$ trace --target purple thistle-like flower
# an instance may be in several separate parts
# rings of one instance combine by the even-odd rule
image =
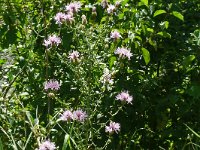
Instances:
[[[114,12],[116,8],[114,5],[108,5],[108,6],[107,10],[108,14],[114,13]]]
[[[51,142],[48,140],[46,141],[44,141],[44,142],[40,144],[39,149],[40,150],[55,150],[56,148],[55,144]]]
[[[121,38],[121,36],[119,32],[117,31],[113,31],[112,33],[111,31],[110,38],[111,38],[115,40],[116,40],[120,38]]]
[[[58,46],[61,42],[61,38],[56,36],[57,35],[51,35],[53,36],[49,36],[46,41],[45,39],[44,41],[44,45],[47,47],[55,45]]]
[[[60,87],[60,85],[58,81],[52,79],[47,82],[45,82],[45,86],[44,89],[47,90],[49,89],[54,90],[58,90]]]
[[[69,13],[65,15],[64,18],[67,23],[72,24],[72,23],[74,20],[73,14],[71,13]]]
[[[73,119],[78,121],[82,122],[86,119],[87,115],[86,112],[85,112],[81,110],[77,110],[73,112]]]
[[[127,57],[130,61],[130,57],[132,57],[133,56],[129,49],[124,48],[120,48],[118,47],[114,53],[119,55],[119,57],[123,58]]]
[[[72,2],[66,6],[66,11],[74,13],[76,13],[80,10],[81,6],[81,3],[78,1],[74,1],[76,2]]]
[[[78,51],[74,51],[70,53],[68,57],[71,61],[75,62],[79,60],[79,56],[80,56]]]
[[[68,121],[73,120],[73,113],[70,111],[69,110],[65,111],[61,116],[60,119],[63,121]]]
[[[121,124],[117,123],[111,121],[108,127],[107,125],[105,128],[105,132],[108,132],[109,134],[113,134],[114,132],[117,133],[120,131],[120,125]]]
[[[128,91],[124,92],[126,91],[124,91],[120,93],[116,96],[116,100],[121,100],[119,101],[124,102],[132,104],[133,97],[129,95]]]
[[[61,24],[66,20],[64,19],[66,14],[61,12],[59,12],[59,14],[58,12],[54,18],[55,19],[57,24]]]
[[[71,24],[74,20],[73,15],[73,14],[69,12],[68,14],[67,14],[60,12],[59,13],[58,12],[54,18],[55,19],[57,24],[61,24],[66,22]]]

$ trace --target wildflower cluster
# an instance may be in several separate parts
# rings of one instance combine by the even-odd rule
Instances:
[[[131,101],[132,103],[133,97],[130,95],[129,95],[128,91],[124,92],[124,91],[120,93],[116,96],[116,100],[119,100],[123,103],[128,103],[132,104]]]
[[[111,121],[108,127],[107,125],[105,128],[105,132],[108,132],[109,134],[113,134],[114,132],[117,133],[120,131],[120,125],[121,124],[117,123]]]
[[[49,36],[45,41],[44,39],[44,46],[49,47],[51,47],[55,45],[56,46],[58,46],[61,42],[61,38],[55,35],[53,35]]]
[[[130,51],[129,49],[123,47],[121,48],[118,47],[115,52],[115,54],[118,54],[120,58],[126,58],[127,56],[128,60],[130,60],[130,59],[133,55]]]
[[[78,120],[76,121],[83,122],[87,117],[86,111],[85,113],[84,111],[80,109],[72,112],[69,110],[67,110],[61,115],[60,120],[65,121]]]
[[[75,21],[75,17],[79,16],[80,17],[78,14],[81,8],[82,4],[79,2],[75,1],[68,4],[65,8],[64,12],[59,12],[55,15],[54,19],[56,23],[60,25],[65,24],[71,24]],[[58,120],[69,122],[73,121],[84,122],[87,117],[88,117],[85,111],[84,111],[80,109],[74,111],[68,110],[67,110],[63,112]],[[115,82],[114,77],[115,71],[111,71],[107,68],[105,67],[103,71],[103,75],[100,78],[100,82],[103,83],[103,86],[107,86],[108,91],[110,91]],[[52,48],[53,46],[57,46],[62,43],[61,42],[61,38],[54,34],[55,35],[51,35],[45,40],[44,41],[44,46],[46,46],[46,48]],[[132,56],[131,50],[124,47],[120,48],[119,47],[115,50],[114,54],[116,54],[120,56],[118,57],[123,59],[128,58],[128,60],[130,60]],[[113,4],[109,4],[106,0],[103,0],[101,4],[104,9],[106,9],[107,13],[111,15],[115,13],[120,4],[120,2],[116,2],[113,6]],[[68,55],[69,63],[81,63],[82,59],[79,57],[84,55],[79,52],[80,51],[74,50],[70,51]],[[125,91],[120,93],[116,96],[116,100],[118,100],[122,102],[123,103],[132,104],[133,96],[129,95],[128,91]],[[109,133],[110,135],[114,133],[119,133],[121,128],[120,123],[115,123],[117,122],[110,121],[110,122],[109,126],[105,126],[105,132]],[[45,82],[44,89],[47,90],[52,90],[56,91],[60,89],[61,84],[56,80],[52,79],[48,80],[50,81]],[[39,146],[39,150],[53,150],[56,148],[54,143],[52,143],[49,141],[45,141]],[[110,34],[110,39],[116,42],[117,40],[122,39],[122,37],[119,31],[117,30],[113,30]],[[82,22],[83,25],[87,24],[87,19],[86,15],[82,14],[81,18]],[[92,5],[92,17],[97,16],[96,7]],[[49,97],[53,98],[54,97],[54,93],[48,93]]]

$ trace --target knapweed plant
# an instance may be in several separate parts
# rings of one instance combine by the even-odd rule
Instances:
[[[199,80],[199,54],[198,31],[199,23],[195,20],[191,21],[189,13],[199,14],[200,7],[195,0],[190,2],[183,0],[179,2],[158,0],[101,0],[95,1],[91,0],[71,1],[67,0],[19,1],[6,1],[0,8],[2,12],[0,18],[0,37],[1,41],[0,52],[1,83],[0,96],[1,110],[0,135],[0,150],[29,150],[33,149],[42,150],[94,150],[175,149],[200,147],[188,127],[198,129],[200,118],[195,116],[199,111],[197,102],[200,96],[198,92],[200,88]],[[188,9],[186,5],[190,5],[192,9]],[[196,141],[195,145],[192,140]]]

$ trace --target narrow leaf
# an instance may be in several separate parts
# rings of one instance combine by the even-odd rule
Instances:
[[[185,124],[186,127],[195,135],[199,138],[200,138],[200,135],[197,133],[195,131]]]
[[[164,10],[156,10],[154,14],[154,17],[158,16],[158,15],[166,13],[166,11]]]
[[[70,138],[69,134],[66,134],[65,137],[63,144],[62,150],[67,150],[68,144],[70,148],[71,147],[70,142]]]
[[[150,54],[148,50],[144,48],[142,48],[142,53],[144,60],[146,64],[147,66],[150,61]]]

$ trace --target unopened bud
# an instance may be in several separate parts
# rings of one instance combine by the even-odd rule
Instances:
[[[82,20],[82,24],[85,24],[83,25],[87,24],[87,19],[85,15],[83,15],[81,16]]]
[[[48,97],[53,98],[55,97],[55,94],[53,93],[48,93]]]

